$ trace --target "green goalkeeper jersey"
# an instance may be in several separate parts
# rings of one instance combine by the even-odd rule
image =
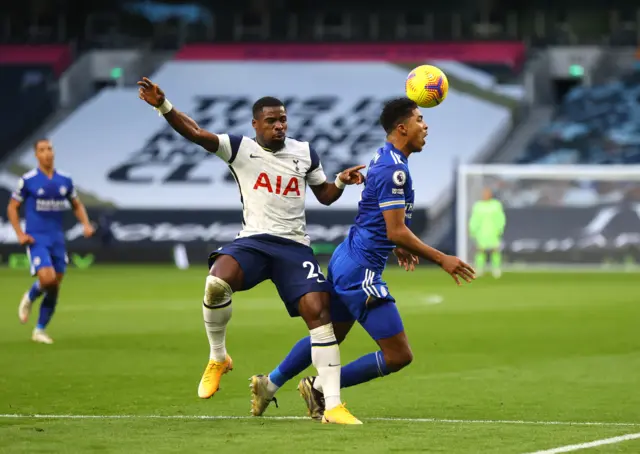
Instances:
[[[469,231],[472,237],[478,238],[485,237],[494,237],[502,235],[506,224],[506,217],[501,202],[495,199],[481,200],[476,202],[473,207],[471,218],[469,222]]]

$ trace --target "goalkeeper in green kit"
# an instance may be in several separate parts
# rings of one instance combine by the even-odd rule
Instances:
[[[490,254],[493,275],[496,279],[501,276],[501,264],[502,260],[501,247],[502,237],[506,223],[506,219],[502,204],[500,201],[494,198],[492,192],[489,188],[484,188],[482,200],[477,201],[474,205],[469,223],[469,231],[476,244],[476,254],[475,258],[476,272],[481,275],[487,260],[487,254]]]

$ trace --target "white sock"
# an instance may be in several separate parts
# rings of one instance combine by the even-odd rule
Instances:
[[[223,362],[226,358],[227,353],[225,345],[226,327],[231,318],[232,312],[231,299],[232,291],[229,285],[220,278],[212,276],[208,276],[206,280],[204,297],[203,302],[203,317],[206,331],[210,345],[210,359],[219,362]]]
[[[312,362],[318,373],[318,377],[316,381],[320,380],[325,400],[325,409],[330,410],[341,404],[340,393],[340,375],[341,371],[339,347],[334,332],[332,324],[328,324],[323,326],[310,330],[311,341],[312,345]]]
[[[315,378],[315,379],[313,382],[313,388],[318,391],[322,393],[323,391],[322,384],[319,376]]]
[[[203,315],[206,332],[209,340],[210,348],[210,359],[219,362],[224,362],[227,353],[225,344],[226,330],[226,326],[230,319],[232,314],[232,307],[230,303],[228,306],[217,308],[209,308],[203,304]]]
[[[272,382],[269,376],[268,378],[267,388],[267,392],[269,392],[271,396],[275,395],[275,394],[279,388],[279,386]]]

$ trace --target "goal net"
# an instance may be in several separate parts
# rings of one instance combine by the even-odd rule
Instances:
[[[495,197],[502,202],[506,217],[506,226],[502,240],[503,262],[506,268],[548,267],[552,266],[603,268],[640,266],[640,165],[570,165],[468,165],[458,169],[456,219],[456,238],[457,254],[466,261],[472,260],[475,253],[474,239],[469,236],[469,221],[474,203],[481,199],[484,188],[491,189]]]

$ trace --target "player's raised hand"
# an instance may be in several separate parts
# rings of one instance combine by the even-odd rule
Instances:
[[[394,255],[397,257],[399,266],[402,267],[407,271],[414,271],[416,266],[419,262],[419,258],[416,256],[401,248],[396,247],[393,251]]]
[[[20,245],[24,245],[33,244],[36,242],[32,236],[23,232],[18,235],[18,241]]]
[[[139,87],[139,98],[143,100],[152,106],[156,108],[162,105],[165,100],[165,95],[164,93],[157,84],[153,83],[149,78],[143,77],[142,80],[138,81],[137,84]]]
[[[448,255],[445,255],[440,265],[443,269],[445,271],[453,277],[457,285],[461,285],[460,277],[461,278],[468,283],[475,279],[475,270],[469,265],[457,257]]]
[[[342,171],[337,177],[346,185],[360,184],[364,182],[364,176],[359,172],[367,166],[363,165],[357,165],[359,166],[352,167]]]
[[[88,224],[83,226],[83,230],[84,236],[85,238],[89,238],[93,236],[95,232],[95,228],[90,224]]]

